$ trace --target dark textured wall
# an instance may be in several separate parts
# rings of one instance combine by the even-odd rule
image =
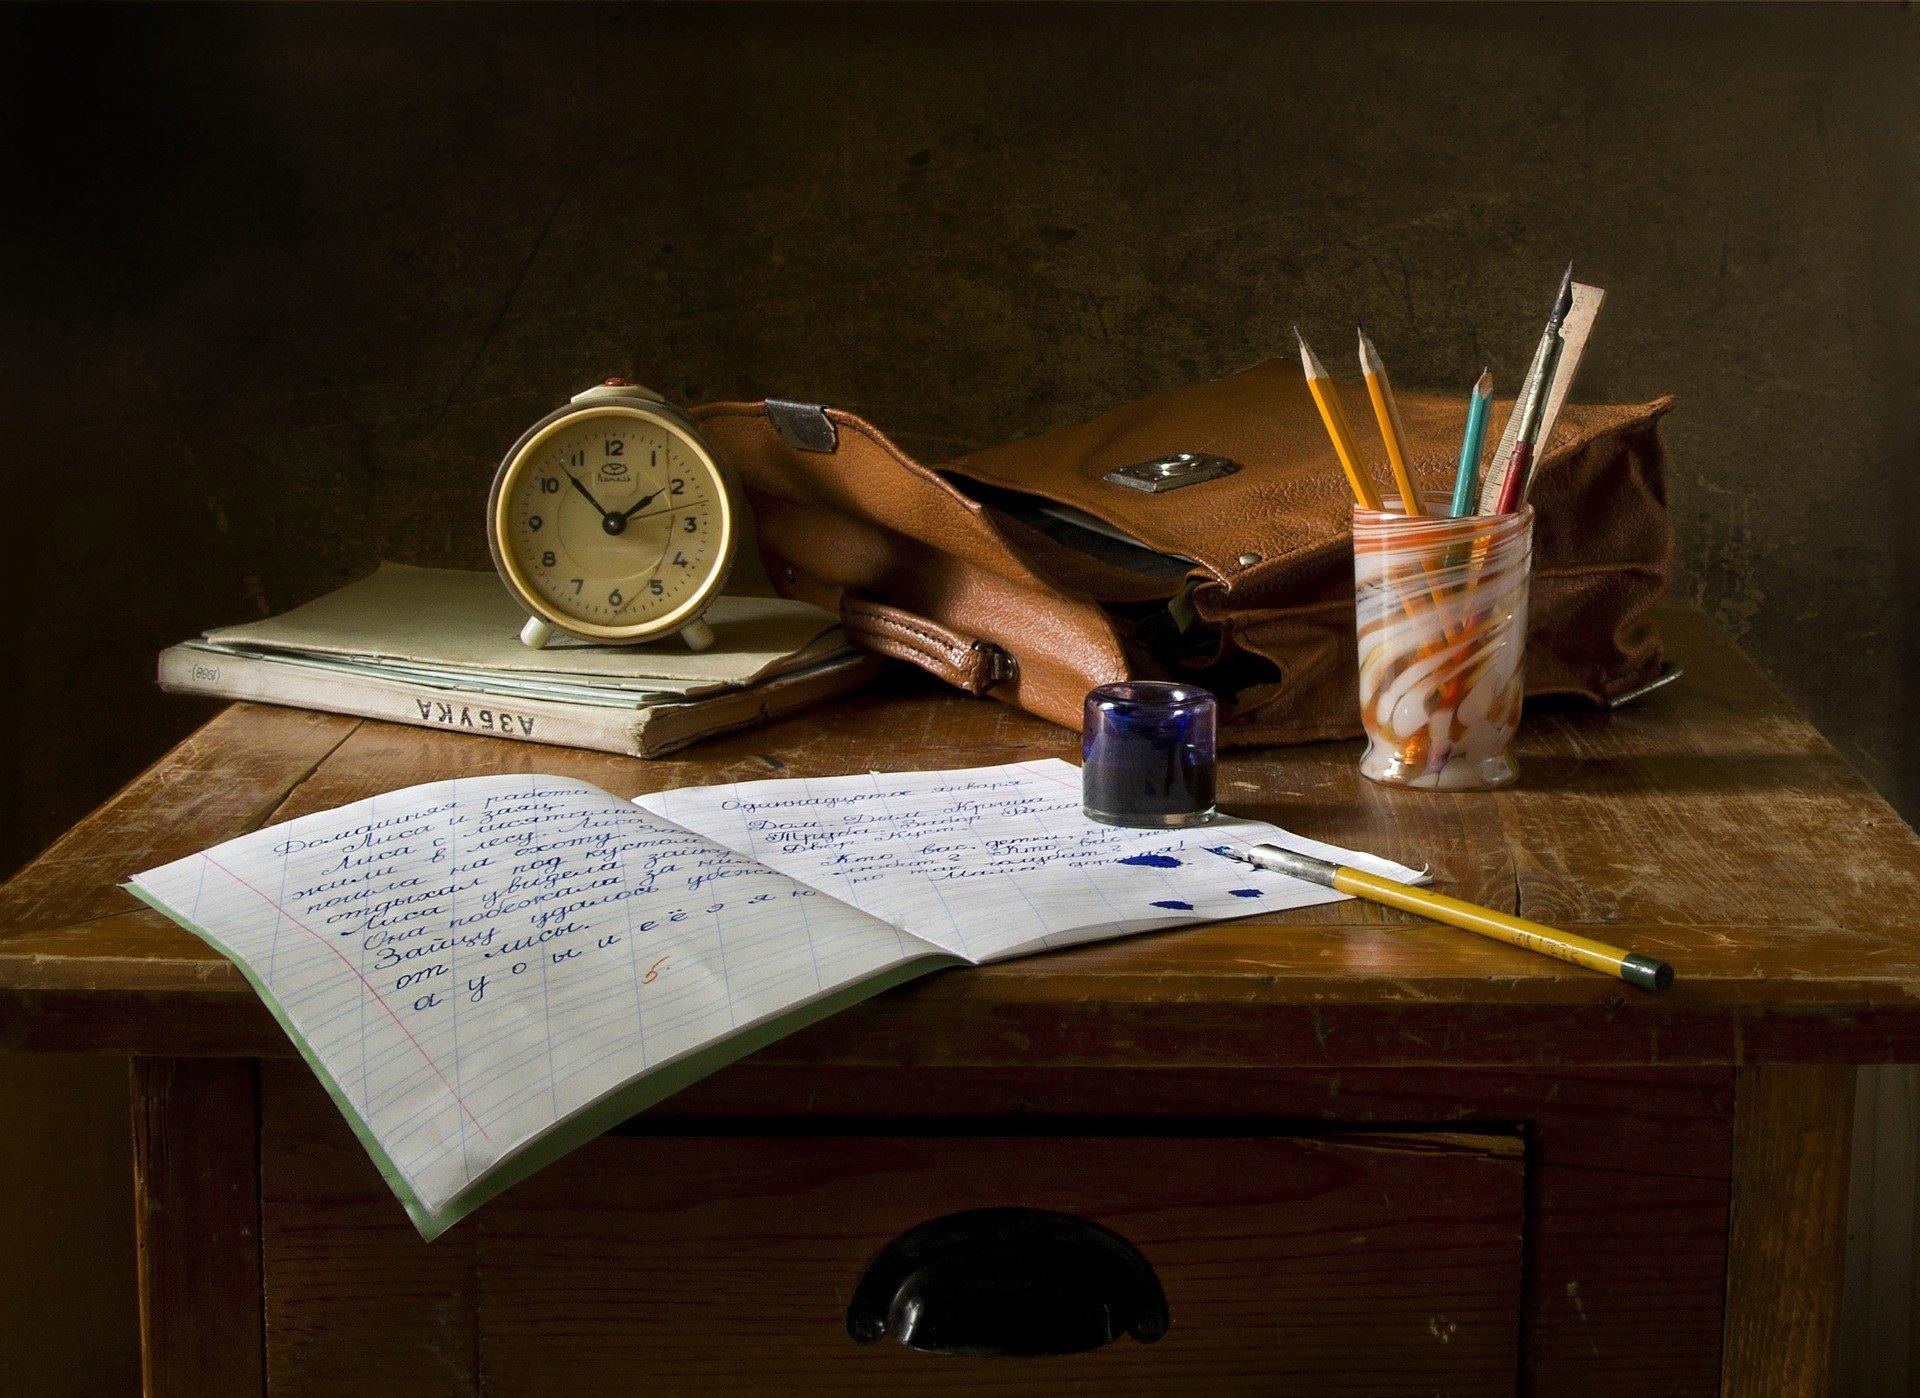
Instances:
[[[620,370],[688,399],[785,394],[857,408],[935,456],[1094,414],[1116,401],[1283,353],[1296,319],[1331,353],[1364,318],[1404,384],[1463,390],[1484,361],[1512,386],[1565,260],[1611,293],[1580,392],[1590,398],[1681,397],[1668,422],[1683,592],[1728,621],[1874,782],[1920,812],[1913,689],[1916,345],[1914,186],[1920,170],[1920,21],[1909,8],[887,8],[32,7],[0,11],[0,87],[11,159],[4,267],[8,634],[1,870],[35,850],[210,711],[152,689],[153,653],[193,632],[299,603],[384,559],[485,566],[479,514],[492,462],[520,428],[579,385]],[[132,1367],[124,1135],[104,1138],[113,1074],[45,1063],[9,1077],[1,1131],[28,1144],[0,1178],[15,1291],[77,1303],[0,1315],[0,1369],[31,1392],[122,1391]],[[77,1187],[76,1156],[123,1181]]]
[[[479,510],[493,460],[521,426],[587,380],[622,370],[686,399],[777,393],[859,408],[926,453],[948,453],[1097,412],[1115,401],[1283,352],[1296,319],[1334,352],[1364,318],[1404,384],[1463,390],[1484,361],[1515,383],[1562,263],[1610,289],[1582,397],[1680,396],[1669,422],[1683,592],[1724,618],[1880,786],[1916,804],[1909,687],[1915,324],[1910,265],[1920,117],[1920,23],[1910,9],[1463,8],[325,8],[293,7],[11,10],[16,184],[7,264],[9,381],[25,403],[4,464],[24,577],[9,759],[19,765],[4,855],[33,850],[208,712],[151,688],[153,652],[203,627],[287,607],[388,558],[485,566]]]

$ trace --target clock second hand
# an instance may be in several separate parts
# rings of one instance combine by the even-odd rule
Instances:
[[[652,566],[643,577],[643,581],[656,577],[666,560],[667,550],[663,547]],[[637,503],[626,513],[615,517],[624,524],[632,518],[632,511],[640,509],[661,492],[657,490]],[[640,517],[644,519],[667,513],[676,512],[681,506],[671,505]]]
[[[657,576],[666,561],[668,549],[663,546],[654,563],[643,577],[643,581],[650,580]],[[651,512],[639,518],[649,518],[665,513],[676,512],[680,506],[670,505],[660,510]],[[637,510],[660,493],[657,489],[653,494],[638,502],[632,508]],[[623,515],[621,520],[626,521],[629,516]]]
[[[664,513],[673,513],[687,507],[679,504],[671,504],[658,510],[650,511],[645,515],[638,516],[639,520],[654,517]],[[637,510],[654,497],[650,496],[637,504],[632,508]],[[630,513],[620,517],[632,523],[633,517]],[[696,500],[690,503],[696,505],[702,502]],[[660,492],[656,491],[655,496]]]

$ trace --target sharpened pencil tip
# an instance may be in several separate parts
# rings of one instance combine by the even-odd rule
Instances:
[[[1474,386],[1474,392],[1478,395],[1484,397],[1491,397],[1493,389],[1493,382],[1490,372],[1490,368],[1484,368]]]
[[[1296,324],[1294,328],[1299,347],[1304,372],[1308,378],[1327,378],[1325,370],[1317,356],[1306,341]]]
[[[1357,325],[1358,355],[1364,374],[1385,375],[1384,363],[1371,339],[1366,333],[1363,326]]]

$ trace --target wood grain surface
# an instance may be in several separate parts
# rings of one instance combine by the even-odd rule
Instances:
[[[1845,1245],[1854,1071],[1842,1065],[1768,1065],[1742,1071],[1738,1083],[1733,1162],[1735,1197],[1731,1226],[1723,1388],[1726,1398],[1765,1398],[1785,1394],[1815,1397],[1833,1392]]]
[[[1920,1058],[1920,842],[1727,640],[1683,609],[1664,621],[1686,679],[1624,712],[1534,711],[1522,731],[1523,782],[1504,793],[1454,796],[1383,789],[1360,780],[1347,743],[1232,754],[1220,784],[1226,807],[1435,870],[1438,887],[1671,959],[1680,981],[1661,999],[1563,964],[1355,901],[1138,938],[926,979],[794,1036],[768,1052],[789,1061],[846,1064],[1129,1061],[1145,1065],[1482,1063],[1706,1064],[1807,1059],[1886,1061]],[[136,870],[261,824],[429,778],[515,770],[582,776],[618,793],[761,776],[966,765],[1073,753],[1074,736],[992,702],[965,700],[901,674],[852,699],[652,763],[243,705],[224,713],[0,890],[0,1046],[279,1053],[288,1046],[228,963],[114,886]]]
[[[1258,1392],[1510,1394],[1517,1378],[1525,1192],[1522,1142],[1512,1128],[1299,1132],[1276,1126],[1145,1137],[1114,1126],[1044,1134],[784,1132],[778,1135],[608,1135],[550,1167],[438,1242],[422,1245],[308,1084],[295,1075],[272,1082],[263,1149],[268,1366],[275,1393],[338,1392],[377,1371],[384,1392],[489,1393],[938,1391]],[[957,1210],[995,1205],[1064,1211],[1118,1231],[1149,1260],[1165,1292],[1172,1326],[1154,1345],[1125,1339],[1087,1354],[1018,1362],[929,1357],[892,1341],[857,1346],[845,1332],[845,1308],[864,1265],[899,1232]]]
[[[1046,1138],[1156,1133],[1178,1143],[1262,1135],[1424,1130],[1524,1139],[1527,1171],[1523,1268],[1517,1302],[1521,1365],[1537,1392],[1559,1395],[1711,1394],[1719,1388],[1733,1099],[1731,1073],[1709,1069],[1526,1072],[1342,1071],[1159,1073],[1118,1070],[822,1072],[748,1063],[714,1077],[632,1122],[617,1135],[630,1138],[726,1135]],[[521,1186],[429,1246],[421,1242],[309,1073],[295,1061],[262,1065],[263,1205],[267,1223],[269,1364],[277,1385],[314,1389],[367,1362],[456,1393],[481,1343],[479,1292],[524,1284],[499,1278],[519,1264],[489,1243],[496,1214],[520,1207]],[[574,1206],[589,1214],[596,1197],[640,1215],[659,1200],[650,1174],[591,1197],[578,1187]],[[1170,1154],[1153,1166],[1153,1187],[1168,1201],[1186,1198],[1185,1157]],[[395,1306],[369,1304],[374,1294],[396,1297]]]
[[[1519,1129],[1528,1142],[1527,1244],[1522,1359],[1535,1392],[1554,1395],[1707,1394],[1717,1391],[1725,1284],[1734,1076],[1724,1069],[1477,1071],[1453,1069],[1327,1071],[1256,1069],[1162,1072],[1069,1067],[1027,1072],[964,1069],[912,1072],[812,1068],[751,1060],[704,1081],[630,1123],[628,1130],[670,1133],[746,1125],[804,1131],[812,1121],[930,1130],[985,1129],[989,1122],[1019,1121],[1033,1131],[1131,1113],[1163,1130],[1220,1131],[1235,1119],[1300,1122],[1314,1127],[1424,1123],[1456,1130]]]
[[[135,1058],[132,1063],[131,1093],[143,1391],[161,1398],[194,1394],[244,1395],[264,1391],[256,1064],[240,1060]]]

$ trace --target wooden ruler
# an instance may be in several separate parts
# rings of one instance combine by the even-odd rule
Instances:
[[[1562,346],[1534,450],[1536,463],[1545,455],[1551,433],[1579,365],[1605,295],[1604,289],[1575,282],[1571,288],[1571,303],[1560,332]],[[1524,384],[1482,481],[1477,508],[1482,513],[1491,512],[1499,498],[1519,428],[1525,393]]]

